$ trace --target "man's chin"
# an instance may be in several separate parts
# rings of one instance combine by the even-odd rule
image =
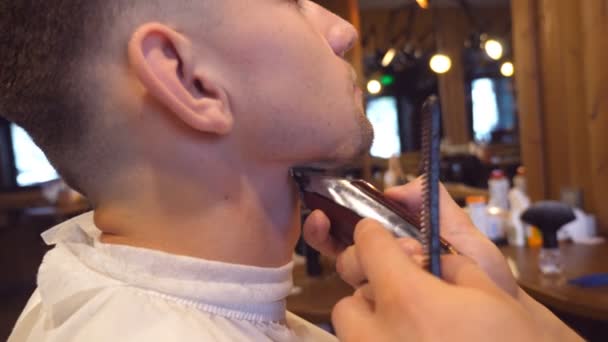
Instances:
[[[340,169],[354,164],[358,164],[360,160],[368,155],[374,139],[374,132],[371,123],[366,119],[365,115],[360,115],[358,118],[358,135],[357,139],[346,142],[332,154],[323,158],[319,158],[316,160],[312,160],[293,167],[296,168],[303,168],[329,170]]]
[[[342,168],[354,163],[357,159],[350,159],[348,160],[344,159],[342,160],[328,160],[305,163],[294,166],[294,169],[310,169],[317,170],[330,171]]]
[[[361,145],[361,147],[348,153],[339,153],[331,157],[308,162],[304,163],[294,166],[294,168],[301,168],[323,170],[332,170],[339,169],[354,165],[359,163],[361,159],[367,156],[371,143],[369,148],[367,145]]]

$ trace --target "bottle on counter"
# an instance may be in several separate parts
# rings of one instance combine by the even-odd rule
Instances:
[[[513,179],[513,188],[519,189],[522,193],[527,194],[527,181],[525,171],[525,166],[521,166],[516,169],[517,170],[516,174]]]
[[[508,192],[508,197],[510,209],[509,216],[510,225],[507,231],[507,238],[510,245],[517,246],[525,246],[527,241],[527,224],[522,221],[521,218],[522,213],[530,206],[531,202],[526,193],[526,181],[523,166],[517,169],[517,174],[513,180],[513,188]]]
[[[497,169],[492,172],[488,184],[489,194],[490,198],[488,203],[490,207],[497,207],[505,211],[509,210],[509,202],[508,198],[509,186],[509,182],[507,178],[502,170]]]
[[[507,232],[511,230],[510,225],[508,191],[509,193],[509,182],[503,171],[499,169],[497,169],[492,172],[488,183],[489,195],[490,197],[488,203],[488,224],[489,238],[498,245],[506,244],[507,240],[506,238]]]
[[[467,210],[473,223],[483,234],[495,243],[500,245],[505,243],[505,233],[508,222],[507,212],[498,207],[487,205],[485,196],[469,196],[466,198]]]
[[[487,230],[487,209],[486,198],[483,196],[466,196],[466,209],[474,225],[485,235],[489,237]]]
[[[540,230],[537,226],[532,225],[528,225],[528,230],[526,231],[527,235],[527,246],[533,248],[537,248],[542,247],[543,243],[542,234]]]
[[[487,211],[487,222],[488,238],[498,245],[507,245],[507,232],[512,230],[510,223],[509,212],[498,206],[488,206]]]

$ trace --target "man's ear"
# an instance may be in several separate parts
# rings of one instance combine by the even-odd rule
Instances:
[[[187,125],[201,132],[222,135],[229,133],[233,125],[233,116],[228,105],[228,97],[224,90],[218,85],[206,78],[205,71],[197,64],[193,54],[192,47],[188,39],[165,25],[157,23],[147,23],[137,28],[130,40],[128,50],[130,63],[140,81],[150,94],[166,107]]]

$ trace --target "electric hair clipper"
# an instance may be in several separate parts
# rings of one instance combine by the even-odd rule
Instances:
[[[439,236],[439,197],[440,123],[441,115],[437,96],[430,96],[422,107],[422,158],[423,202],[419,215],[411,214],[400,204],[386,197],[370,184],[362,180],[350,180],[326,175],[319,171],[307,170],[293,170],[292,174],[299,187],[303,202],[311,210],[321,209],[331,221],[330,234],[338,241],[347,246],[353,244],[354,227],[362,218],[372,218],[379,222],[397,238],[407,237],[415,239],[421,243],[426,251],[428,271],[441,278],[440,254],[459,254],[452,246]]]
[[[325,175],[319,171],[307,170],[293,170],[293,176],[300,189],[301,197],[306,207],[312,210],[321,209],[331,222],[330,234],[338,241],[346,246],[354,244],[353,235],[356,224],[363,218],[372,218],[379,222],[397,238],[407,237],[415,239],[424,244],[424,237],[418,223],[419,219],[402,208],[402,205],[386,197],[378,190],[370,184],[362,180],[351,180]],[[441,239],[441,253],[455,253],[454,249],[446,242]]]

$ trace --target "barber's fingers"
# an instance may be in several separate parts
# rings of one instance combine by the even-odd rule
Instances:
[[[356,251],[357,247],[354,245],[349,247],[342,253],[338,257],[336,263],[336,269],[341,278],[346,282],[355,288],[357,288],[367,282],[367,277],[364,273],[359,262]],[[423,253],[424,253],[422,245],[416,240],[409,238],[403,238],[396,241],[403,252],[415,261],[420,266],[422,266],[424,260]]]
[[[402,250],[409,256],[412,256],[421,255],[425,252],[423,247],[421,243],[411,238],[401,238],[397,240],[397,241]]]
[[[355,292],[355,294],[361,296],[367,300],[368,302],[373,304],[375,301],[375,296],[372,287],[368,284],[370,283],[366,283],[358,288]]]
[[[432,292],[437,286],[441,286],[441,281],[422,269],[404,253],[394,237],[375,220],[365,219],[358,224],[355,230],[355,238],[356,254],[362,270],[369,282],[375,297],[375,301],[380,304],[393,302],[396,296],[400,297],[405,293],[414,298],[419,297]]]
[[[374,320],[374,310],[373,305],[366,299],[357,292],[353,295],[342,299],[335,305],[332,311],[332,322],[340,341],[372,341],[374,337],[374,330],[371,329],[375,327]]]
[[[396,201],[401,204],[403,209],[411,211],[413,213],[419,213],[422,205],[422,195],[423,191],[422,178],[418,178],[408,183],[400,186],[388,188],[384,193],[389,198]]]
[[[440,218],[441,236],[445,239],[461,253],[476,261],[492,280],[504,290],[513,296],[517,295],[519,288],[498,248],[490,241],[475,227],[470,218],[456,203],[449,194],[444,186],[440,184]],[[423,184],[420,178],[405,185],[388,189],[384,195],[401,204],[409,210],[416,210],[420,208],[422,201]]]
[[[344,250],[345,246],[344,246],[333,238],[330,233],[330,222],[326,215],[321,210],[315,210],[307,218],[303,226],[303,236],[305,241],[312,247],[325,256],[335,257]]]
[[[478,245],[483,242],[484,238],[480,232],[473,224],[470,218],[458,204],[453,199],[442,184],[440,182],[439,191],[439,224],[441,228],[441,236],[449,242],[462,254],[469,255],[470,250],[474,252]],[[385,191],[385,195],[409,210],[416,210],[419,212],[422,206],[423,192],[423,181],[421,177],[405,185],[388,189]]]
[[[455,255],[444,255],[442,258],[442,272],[443,280],[453,285],[478,289],[488,293],[503,293],[478,265],[471,259],[463,256]],[[372,287],[366,282],[359,282],[355,293],[359,294],[371,302],[375,301],[375,296]],[[420,255],[415,255],[411,257],[422,269],[424,256]]]
[[[468,233],[477,231],[472,224],[469,217],[453,199],[447,191],[444,185],[440,183],[439,188],[440,222],[441,220],[442,234],[450,234],[454,230],[458,232],[464,231]],[[385,195],[389,198],[401,204],[405,208],[411,211],[419,212],[421,208],[424,190],[422,177],[401,186],[390,188],[385,191]]]
[[[447,282],[457,286],[473,288],[495,295],[506,296],[506,293],[499,288],[497,286],[489,277],[483,269],[482,269],[470,258],[458,255],[447,255],[442,257],[442,273],[443,279]]]

